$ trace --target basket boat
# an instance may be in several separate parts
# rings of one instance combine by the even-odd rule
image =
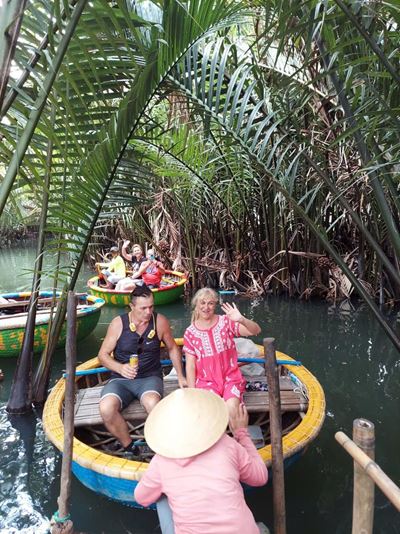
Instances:
[[[18,356],[21,348],[27,319],[27,312],[31,292],[22,292],[18,293],[8,293],[0,295],[0,357],[13,357]],[[103,299],[90,295],[85,294],[78,297],[77,312],[77,340],[81,339],[87,336],[97,325],[101,312],[101,308],[105,303]],[[45,346],[51,310],[51,303],[53,296],[53,291],[41,291],[39,296],[34,335],[34,352],[41,352]],[[57,347],[61,347],[65,344],[66,332],[66,326],[64,322]],[[55,296],[60,297],[60,291]]]
[[[99,362],[96,357],[78,367],[76,380],[77,392],[75,407],[75,431],[73,443],[72,471],[82,484],[97,493],[130,506],[140,507],[134,500],[133,496],[136,485],[147,468],[152,453],[144,443],[143,428],[146,415],[140,404],[136,400],[122,412],[128,424],[132,438],[138,441],[138,449],[143,450],[137,461],[124,459],[118,451],[112,453],[106,450],[113,438],[107,433],[101,423],[101,417],[98,410],[101,386],[108,378],[108,372],[103,368],[98,368]],[[299,458],[319,433],[325,417],[325,398],[323,390],[317,379],[303,366],[288,356],[277,351],[277,358],[287,362],[280,366],[281,373],[280,380],[283,436],[283,454],[286,467]],[[65,391],[65,380],[61,379],[56,383],[45,404],[43,415],[43,426],[48,439],[62,452],[63,448],[64,432],[62,416]],[[271,464],[271,446],[269,442],[269,418],[268,393],[264,391],[247,391],[243,397],[250,415],[250,424],[262,429],[264,442],[258,452],[269,468]],[[164,379],[165,396],[178,387],[177,380],[170,380],[167,375]],[[263,356],[263,347],[258,346],[261,356]],[[251,379],[247,384],[257,384]],[[181,346],[183,340],[179,339],[177,343]],[[256,380],[260,384],[260,376]]]
[[[154,302],[155,306],[169,304],[179,299],[183,293],[185,284],[187,283],[187,278],[184,273],[176,271],[166,271],[162,278],[161,287],[151,289],[154,297]],[[94,276],[88,280],[87,285],[91,294],[96,296],[105,300],[106,304],[122,307],[128,306],[130,301],[130,295],[131,291],[117,291],[105,288],[99,285],[99,276]]]

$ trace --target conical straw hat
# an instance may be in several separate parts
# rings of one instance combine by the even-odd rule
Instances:
[[[209,391],[191,388],[178,389],[160,401],[153,409],[147,418],[144,430],[145,439],[150,448],[160,455],[170,458],[185,458],[197,455],[207,450],[218,441],[225,431],[228,423],[228,410],[222,398]]]

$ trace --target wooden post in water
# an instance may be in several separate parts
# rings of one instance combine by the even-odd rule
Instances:
[[[52,534],[68,534],[73,533],[73,524],[69,517],[69,502],[71,482],[71,470],[74,428],[75,377],[76,359],[76,334],[77,328],[76,297],[74,291],[69,291],[67,305],[67,324],[66,347],[66,370],[67,374],[66,378],[64,420],[64,439],[60,486],[60,494],[58,500],[58,510],[53,517],[55,523],[52,527]]]
[[[400,489],[367,454],[360,449],[347,435],[341,431],[340,431],[335,434],[335,438],[338,442],[352,457],[365,472],[375,483],[396,508],[400,513]]]
[[[374,442],[374,425],[365,419],[355,419],[353,428],[354,439],[359,439],[360,426],[363,430],[362,440],[365,447],[365,452],[343,432],[336,432],[335,437],[336,441],[347,451],[354,460],[354,471],[359,468],[373,481],[400,513],[400,489],[382,470],[372,459]],[[353,534],[372,532],[373,521],[370,517],[370,509],[361,502],[356,511],[356,490],[363,491],[363,485],[368,486],[368,481],[360,479],[356,486],[356,476],[354,475]],[[365,493],[365,501],[371,501],[372,510],[371,515],[373,512],[374,489]],[[355,522],[355,515],[362,518]],[[362,496],[361,492],[357,499],[359,502]],[[359,512],[364,510],[364,515]]]
[[[352,534],[372,534],[373,530],[374,510],[374,494],[375,484],[361,466],[354,460],[354,478],[353,509]],[[374,424],[365,419],[355,419],[353,423],[353,441],[373,462],[375,458],[375,431]]]
[[[270,416],[270,425],[272,456],[273,498],[274,520],[274,534],[286,534],[285,490],[284,483],[283,451],[282,444],[282,431],[281,408],[280,396],[279,369],[276,361],[275,348],[275,338],[265,338],[263,342],[264,348],[265,364],[269,396]]]

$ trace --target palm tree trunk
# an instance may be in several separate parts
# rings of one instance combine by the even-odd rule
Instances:
[[[35,264],[32,286],[32,292],[29,304],[27,321],[22,344],[22,348],[17,363],[9,399],[7,406],[7,412],[15,414],[23,414],[32,411],[32,364],[34,337],[35,331],[37,303],[39,296],[45,236],[45,229],[47,217],[51,171],[53,147],[52,138],[49,138],[48,147],[48,154],[46,159],[47,169],[45,177],[42,200],[42,209],[40,219],[39,231]],[[51,115],[51,123],[54,127],[55,117],[55,107],[53,103]]]
[[[56,348],[64,319],[65,311],[62,315],[62,307],[65,302],[64,298],[58,305],[59,309],[53,318],[53,308],[55,301],[56,290],[58,286],[58,280],[61,257],[61,252],[58,248],[56,263],[56,270],[54,278],[53,287],[54,304],[52,303],[47,335],[46,344],[41,356],[34,378],[32,401],[35,406],[41,407],[46,400],[51,368],[51,361]],[[65,195],[67,176],[66,162],[64,162],[62,194],[62,204],[65,199]],[[67,131],[65,141],[68,147],[68,133]],[[63,226],[63,220],[60,225]]]
[[[65,318],[67,305],[67,300],[68,284],[65,284],[60,300],[58,302],[56,313],[48,333],[48,336],[45,348],[42,355],[38,370],[35,377],[34,390],[33,404],[39,407],[43,405],[46,399],[50,375],[52,357],[56,349],[58,341]]]

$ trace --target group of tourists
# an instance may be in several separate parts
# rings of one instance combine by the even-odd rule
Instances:
[[[95,265],[98,270],[99,274],[104,281],[106,289],[114,289],[117,291],[131,291],[138,285],[144,284],[150,288],[158,288],[161,282],[162,276],[165,272],[165,268],[161,261],[156,258],[154,249],[150,248],[145,256],[140,245],[136,244],[132,246],[131,253],[126,252],[131,241],[125,240],[122,247],[121,255],[117,246],[110,247],[110,251],[112,258],[110,262],[97,262]],[[131,264],[131,273],[128,277],[124,259]]]
[[[166,317],[154,311],[151,288],[145,285],[135,287],[132,292],[129,312],[112,320],[98,355],[100,363],[111,370],[111,378],[101,392],[100,410],[105,426],[120,442],[127,458],[135,459],[137,448],[130,436],[128,426],[120,412],[137,398],[149,414],[145,426],[146,444],[156,453],[135,491],[135,500],[145,507],[156,501],[163,534],[189,534],[258,533],[259,531],[251,512],[246,505],[240,482],[255,486],[265,485],[268,477],[267,470],[248,433],[248,415],[243,402],[245,383],[239,369],[234,337],[256,335],[261,331],[258,324],[243,316],[235,304],[221,304],[223,315],[215,314],[219,296],[213,289],[205,288],[198,291],[192,301],[193,311],[192,320],[184,335],[183,351],[186,359],[185,372],[183,368],[181,352],[172,335],[169,322]],[[160,355],[161,342],[165,345],[176,372],[180,388],[163,399],[163,382]],[[228,423],[233,437],[225,434]]]

